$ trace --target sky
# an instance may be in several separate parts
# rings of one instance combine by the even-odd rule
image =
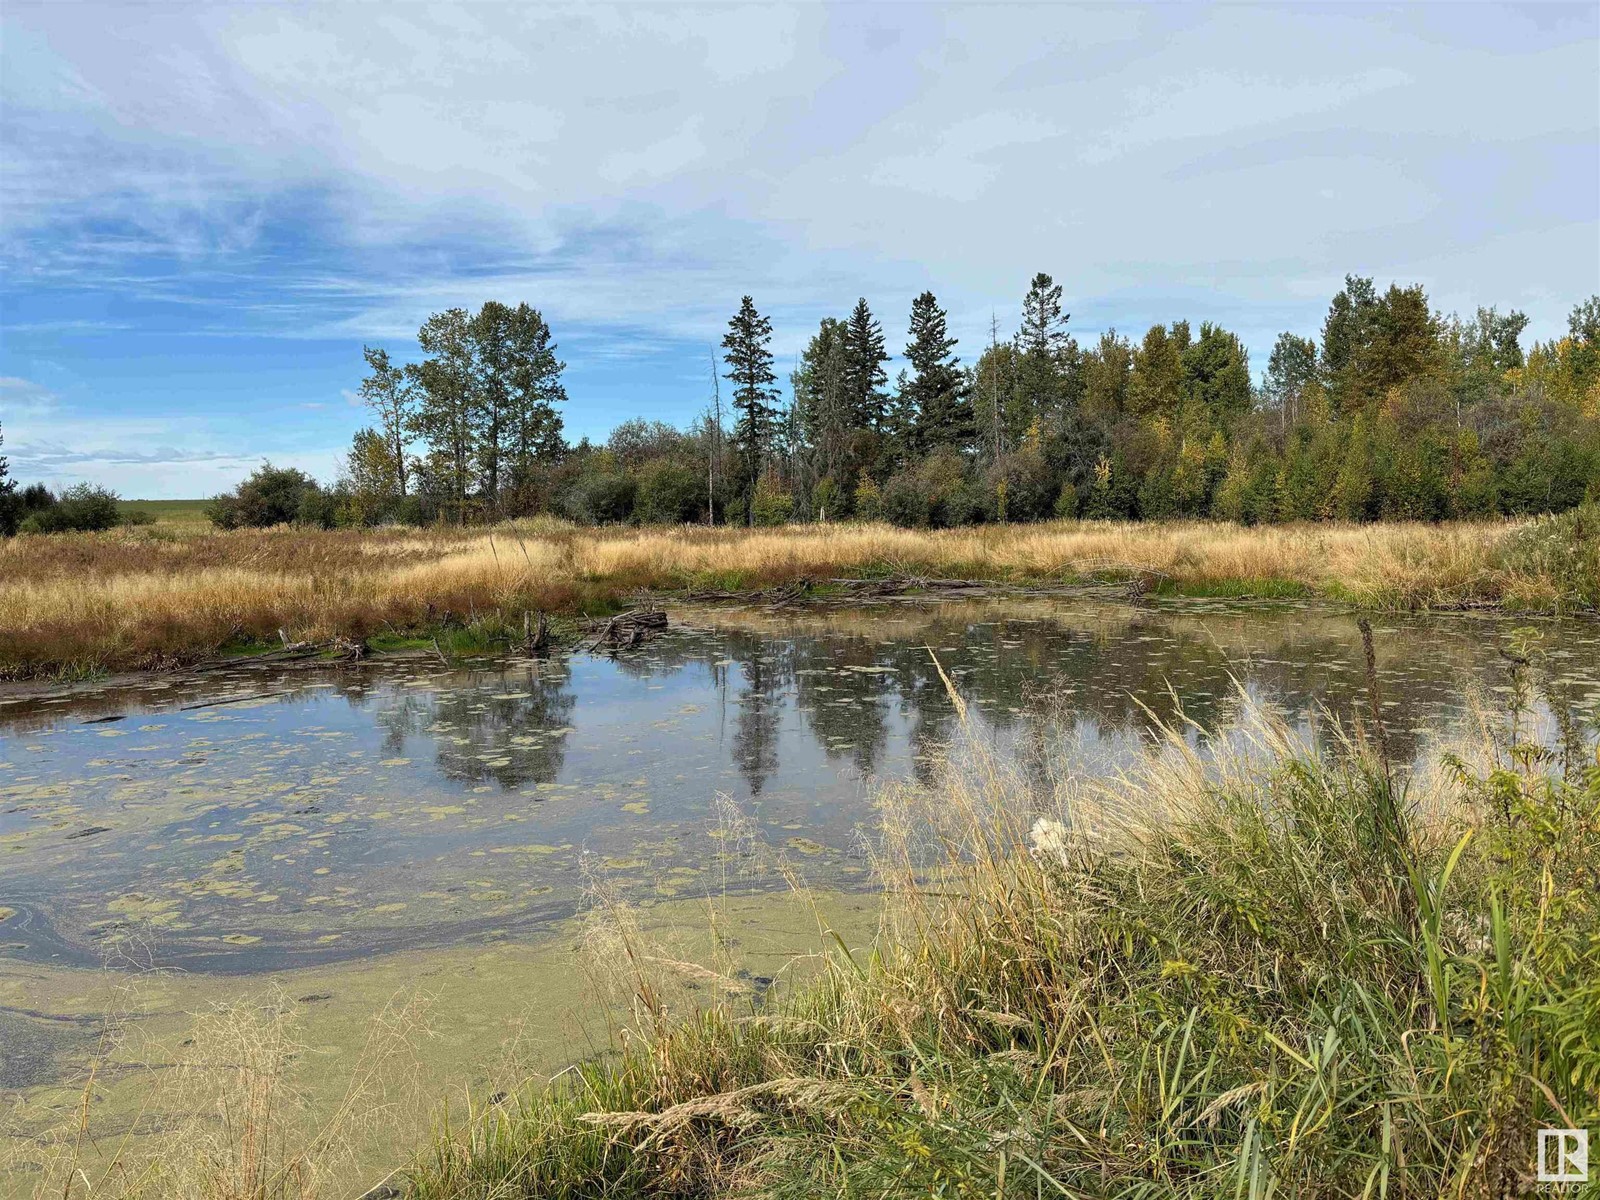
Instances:
[[[1346,272],[1423,286],[1441,312],[1519,308],[1532,319],[1524,342],[1558,336],[1573,305],[1600,290],[1600,5],[1202,6],[935,4],[747,6],[346,3],[90,4],[7,0],[0,12],[0,420],[14,477],[59,486],[87,478],[137,498],[210,496],[267,459],[331,479],[365,413],[356,399],[364,343],[415,358],[415,330],[432,311],[497,299],[541,309],[567,362],[567,435],[597,438],[630,416],[686,424],[708,403],[714,347],[745,292],[771,317],[783,376],[819,320],[866,297],[900,348],[913,295],[930,288],[949,311],[963,360],[1014,329],[1033,272],[1053,274],[1082,343],[1113,327],[1136,338],[1155,321],[1217,321],[1243,337],[1258,374],[1279,331],[1314,335]]]

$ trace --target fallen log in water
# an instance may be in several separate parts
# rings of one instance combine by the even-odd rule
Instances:
[[[939,590],[990,587],[985,581],[900,576],[880,579],[832,579],[831,583],[844,587],[852,596],[892,596],[915,590]]]
[[[235,657],[213,658],[182,665],[181,669],[190,673],[197,673],[269,665],[291,667],[317,667],[335,663],[361,661],[369,653],[365,641],[336,636],[326,641],[290,642],[280,629],[283,648],[258,654],[246,654]]]
[[[622,649],[631,649],[641,644],[648,636],[665,630],[669,625],[666,611],[655,609],[637,609],[618,614],[602,622],[591,622],[586,628],[596,636],[586,645],[579,647],[591,653],[602,651],[612,653]]]
[[[755,597],[767,602],[776,608],[799,602],[809,597],[814,587],[814,581],[809,577],[803,576],[788,584],[779,586],[757,593]]]

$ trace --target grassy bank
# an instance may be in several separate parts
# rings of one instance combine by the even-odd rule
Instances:
[[[1053,808],[979,746],[931,792],[901,794],[889,805],[879,863],[900,906],[875,957],[841,958],[821,984],[773,1010],[723,1005],[676,1022],[661,1011],[641,973],[631,1034],[621,1058],[586,1064],[445,1136],[408,1179],[413,1200],[497,1197],[1502,1196],[1530,1194],[1536,1129],[1600,1123],[1600,771],[1591,748],[1535,746],[1521,711],[1492,727],[1475,767],[1457,759],[1435,778],[1400,787],[1377,755],[1346,745],[1319,757],[1272,728],[1220,766],[1200,760],[1179,736],[1134,779],[1088,789],[1057,779]]]
[[[1500,604],[1542,610],[1592,606],[1600,599],[1600,555],[1594,515],[1579,512],[1533,527],[1548,532],[1532,540],[1515,524],[1326,525],[1254,528],[1212,523],[1126,524],[1071,522],[914,532],[883,526],[799,526],[768,530],[579,528],[545,521],[508,524],[493,529],[190,531],[161,526],[104,533],[17,537],[0,543],[0,675],[20,677],[155,667],[211,655],[226,646],[278,641],[280,629],[291,641],[407,635],[537,609],[559,614],[603,611],[640,590],[752,589],[811,578],[898,574],[1041,583],[1141,577],[1156,590],[1211,595],[1321,596],[1384,609]]]

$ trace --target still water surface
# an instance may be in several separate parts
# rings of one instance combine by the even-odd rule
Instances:
[[[299,670],[250,665],[202,676],[163,676],[67,693],[0,698],[0,955],[68,966],[124,962],[242,973],[330,962],[382,950],[508,936],[570,914],[593,879],[611,880],[642,899],[700,895],[712,888],[729,805],[826,885],[847,888],[868,883],[858,846],[874,822],[869,781],[925,773],[955,720],[929,647],[1001,743],[1021,747],[1063,717],[1079,743],[1115,757],[1129,752],[1178,706],[1201,726],[1226,726],[1240,705],[1236,685],[1297,721],[1365,702],[1361,648],[1353,617],[1320,606],[1173,601],[1144,605],[1014,596],[775,612],[751,609],[683,610],[669,633],[619,658],[485,659],[449,667],[421,658]],[[1581,721],[1600,713],[1600,623],[1453,615],[1375,619],[1391,743],[1401,757],[1424,756],[1462,720],[1470,690],[1493,699],[1509,682],[1502,649],[1516,628],[1535,624],[1560,698]]]

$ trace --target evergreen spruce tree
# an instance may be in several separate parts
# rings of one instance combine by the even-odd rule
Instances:
[[[1049,274],[1041,272],[1033,277],[1023,303],[1022,324],[1018,334],[1019,345],[1022,353],[1053,361],[1059,357],[1068,337],[1067,330],[1070,314],[1062,311],[1062,287],[1054,282]]]
[[[958,341],[948,333],[946,312],[939,307],[932,292],[924,292],[913,301],[907,357],[912,371],[902,390],[904,408],[913,418],[912,453],[923,453],[939,448],[968,449],[976,438],[975,418],[966,379],[952,350]]]
[[[757,311],[750,296],[742,297],[740,310],[729,322],[729,329],[722,342],[727,370],[725,376],[733,385],[732,404],[737,414],[734,436],[743,469],[743,496],[747,525],[753,521],[752,504],[754,488],[760,474],[764,457],[770,452],[776,427],[778,390],[774,387],[773,355],[768,347],[772,334],[771,320]]]
[[[810,484],[830,478],[836,486],[850,478],[850,433],[853,420],[853,398],[848,391],[847,324],[832,318],[824,318],[807,346],[791,379],[796,454],[808,469]]]
[[[865,298],[860,298],[843,326],[842,335],[844,393],[848,401],[850,422],[854,428],[882,431],[886,421],[888,401],[884,388],[887,379],[885,364],[888,360],[882,326],[872,314]]]
[[[1019,370],[1016,394],[1017,409],[1009,423],[1014,437],[1018,441],[1034,423],[1062,415],[1077,404],[1078,347],[1066,329],[1071,316],[1062,310],[1062,289],[1046,272],[1034,275],[1023,303],[1022,324],[1016,339],[1019,356]]]
[[[889,450],[887,467],[908,467],[927,452],[927,447],[923,442],[924,431],[919,412],[918,396],[906,371],[902,369],[897,375],[894,391],[888,405],[883,427]]]

